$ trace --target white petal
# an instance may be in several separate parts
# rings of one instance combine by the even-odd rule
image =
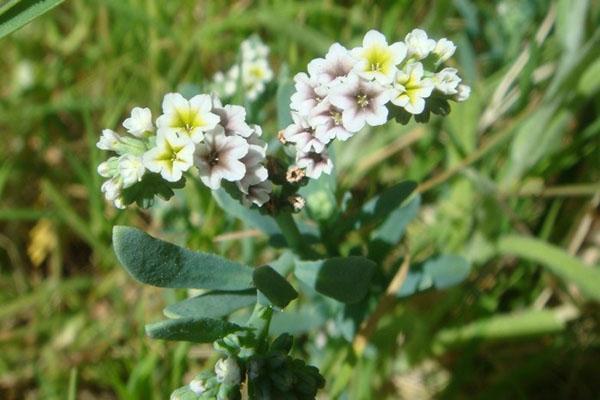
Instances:
[[[366,122],[371,126],[377,126],[385,124],[387,121],[388,111],[387,107],[383,106],[375,108],[374,113],[373,113],[366,116]]]
[[[375,30],[369,30],[365,35],[363,39],[363,47],[366,48],[376,45],[379,45],[387,47],[387,41],[384,35],[381,33]]]
[[[365,121],[364,117],[359,114],[354,110],[344,110],[342,117],[342,121],[344,128],[350,132],[357,132],[361,130],[365,125]]]
[[[196,95],[189,100],[190,109],[195,110],[201,114],[208,113],[212,109],[213,103],[210,95],[206,94],[199,94],[201,95]]]
[[[189,109],[189,103],[181,94],[177,93],[168,93],[163,97],[162,107],[163,113],[168,114],[175,112],[178,109]]]

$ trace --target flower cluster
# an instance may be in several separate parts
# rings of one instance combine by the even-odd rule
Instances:
[[[308,365],[301,359],[294,358],[289,355],[293,342],[291,335],[284,333],[276,338],[264,353],[258,353],[255,348],[256,344],[247,348],[242,342],[257,340],[251,333],[244,338],[234,334],[225,337],[215,343],[215,348],[224,354],[224,358],[220,358],[215,365],[214,369],[201,372],[187,385],[175,390],[170,397],[171,400],[240,399],[241,395],[240,391],[242,383],[247,383],[249,398],[312,400],[316,398],[317,391],[324,386],[325,382],[322,376],[316,367]]]
[[[294,78],[296,90],[291,99],[291,104],[293,123],[285,129],[281,138],[283,142],[294,144],[296,149],[296,165],[305,170],[306,176],[316,179],[323,173],[330,174],[333,166],[326,150],[333,139],[345,141],[361,130],[365,125],[376,126],[385,124],[390,118],[389,103],[394,105],[393,115],[397,120],[406,123],[413,114],[417,121],[426,121],[431,113],[446,114],[449,110],[448,100],[463,101],[467,99],[471,89],[462,83],[456,69],[443,65],[454,54],[456,47],[450,40],[444,38],[438,41],[429,38],[424,30],[416,29],[406,35],[404,42],[388,43],[384,35],[374,29],[366,33],[360,46],[349,50],[338,43],[333,43],[324,58],[313,59],[308,65],[308,73],[299,73]]]
[[[202,93],[186,100],[180,93],[168,93],[162,101],[162,113],[154,123],[150,109],[135,107],[123,124],[128,134],[122,135],[106,128],[97,144],[98,148],[117,153],[98,166],[98,174],[107,179],[101,187],[107,200],[113,201],[116,207],[123,208],[134,201],[145,207],[150,206],[156,194],[168,199],[173,194],[172,189],[182,187],[184,182],[183,173],[195,166],[201,181],[212,190],[219,189],[223,181],[234,182],[240,192],[242,200],[248,205],[254,204],[261,206],[268,200],[271,186],[265,166],[267,144],[260,137],[262,132],[260,127],[246,123],[246,112],[243,107],[235,105],[223,105],[218,97]]]
[[[245,97],[250,101],[254,100],[264,92],[266,84],[273,79],[273,72],[270,67],[268,60],[269,49],[257,36],[253,36],[241,42],[239,61],[226,72],[217,72],[213,78],[212,89],[223,97],[232,97],[238,90],[238,86],[240,83]]]
[[[192,399],[196,400],[213,399],[240,399],[241,372],[240,367],[235,357],[220,358],[216,363],[213,371],[204,371],[199,374],[186,386],[180,388],[173,392],[170,397],[171,400],[177,400]]]

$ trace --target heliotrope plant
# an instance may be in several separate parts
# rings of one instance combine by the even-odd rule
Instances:
[[[324,57],[315,59],[289,83],[280,83],[277,94],[281,129],[276,137],[285,146],[269,146],[259,126],[249,122],[245,107],[221,102],[241,91],[248,102],[254,100],[272,76],[267,60],[268,48],[255,37],[242,44],[242,55],[227,83],[221,74],[208,86],[214,91],[186,97],[176,92],[164,96],[161,114],[154,120],[150,108],[135,107],[123,123],[124,135],[105,128],[97,146],[115,154],[97,168],[106,180],[101,188],[107,199],[120,209],[134,203],[149,208],[157,196],[168,200],[189,179],[197,179],[208,188],[224,211],[267,234],[271,246],[281,249],[281,256],[266,265],[251,267],[213,254],[196,252],[156,239],[133,227],[115,226],[112,242],[119,261],[134,278],[143,283],[166,288],[201,289],[200,294],[165,308],[166,320],[146,326],[146,333],[153,338],[211,343],[222,356],[213,369],[201,372],[187,385],[174,391],[172,399],[239,399],[243,393],[254,399],[313,399],[325,382],[318,369],[289,354],[293,346],[292,335],[329,326],[327,334],[345,338],[360,353],[359,336],[364,343],[381,295],[407,296],[421,290],[446,287],[460,282],[469,273],[469,265],[460,257],[445,254],[411,265],[401,286],[393,288],[400,265],[408,265],[408,253],[397,258],[396,253],[408,223],[416,215],[420,202],[415,183],[405,180],[363,203],[352,199],[351,192],[337,193],[331,144],[336,140],[345,141],[366,127],[398,122],[407,123],[413,116],[417,122],[427,122],[431,113],[445,115],[450,111],[450,101],[466,101],[470,91],[453,68],[444,66],[457,48],[448,39],[431,40],[423,30],[415,29],[402,41],[391,43],[375,29],[366,33],[360,46],[349,50],[335,42]],[[301,295],[290,313],[282,310]],[[347,238],[350,231],[358,233],[352,242]],[[272,331],[284,332],[272,340]]]

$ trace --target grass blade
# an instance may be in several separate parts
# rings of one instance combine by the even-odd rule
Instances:
[[[547,268],[553,273],[566,282],[575,284],[586,296],[600,302],[600,272],[597,268],[584,265],[579,259],[568,254],[561,249],[538,239],[520,236],[512,235],[501,238],[498,243],[498,249],[501,254],[512,254],[541,264]]]
[[[34,19],[54,8],[65,0],[24,0],[12,7],[6,12],[0,16],[0,38],[5,36],[20,28]]]

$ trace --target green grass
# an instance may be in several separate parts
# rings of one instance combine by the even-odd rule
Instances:
[[[70,0],[0,41],[0,270],[0,399],[162,399],[212,360],[209,347],[154,341],[144,336],[143,324],[160,319],[161,309],[184,294],[138,286],[117,264],[109,242],[113,224],[135,225],[191,247],[231,255],[249,263],[274,257],[263,237],[213,242],[214,236],[246,228],[220,211],[207,192],[191,186],[173,200],[179,207],[148,212],[133,209],[117,212],[102,200],[96,166],[104,156],[94,145],[102,127],[116,128],[133,105],[147,105],[157,112],[163,94],[185,83],[204,83],[216,72],[233,64],[240,41],[255,32],[271,47],[271,60],[278,72],[286,64],[292,74],[304,70],[309,60],[322,54],[334,40],[353,47],[367,30],[373,27],[398,40],[414,27],[424,27],[435,37],[447,36],[460,46],[455,58],[474,94],[469,101],[454,106],[450,117],[423,125],[387,125],[361,134],[335,148],[341,189],[355,187],[354,196],[364,199],[405,178],[419,181],[424,208],[409,229],[411,251],[417,260],[438,252],[462,253],[476,265],[467,283],[447,291],[422,294],[398,303],[382,321],[362,359],[346,357],[347,343],[332,336],[324,349],[316,349],[311,339],[301,350],[322,368],[329,383],[323,393],[353,399],[412,398],[437,395],[444,398],[592,398],[600,392],[598,305],[589,299],[599,295],[584,268],[598,268],[599,251],[597,214],[600,174],[600,6],[590,1],[506,0],[498,3],[481,0],[399,1],[218,1]],[[277,118],[273,100],[256,120],[272,138],[276,134]],[[26,86],[17,71],[32,70],[34,79]],[[515,244],[515,235],[532,237]]]

